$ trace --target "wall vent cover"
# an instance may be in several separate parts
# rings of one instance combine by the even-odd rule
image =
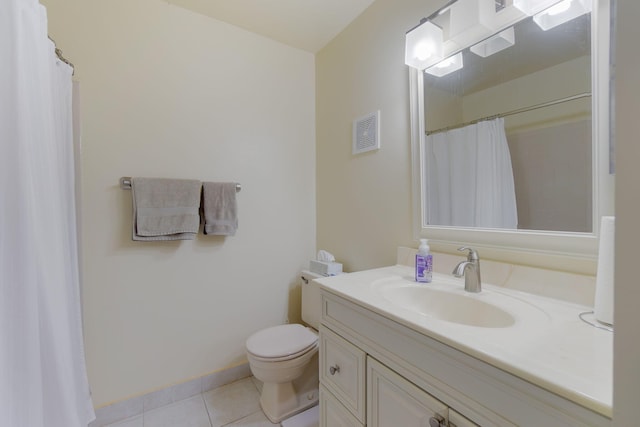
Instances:
[[[380,131],[380,112],[379,110],[375,112],[354,120],[353,125],[352,155],[358,154],[380,148],[380,141],[379,137]]]

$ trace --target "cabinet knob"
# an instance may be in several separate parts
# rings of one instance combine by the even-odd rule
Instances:
[[[435,415],[429,419],[429,427],[445,427],[445,423],[444,425],[445,420],[442,416],[438,415]]]
[[[337,365],[333,366],[332,365],[329,369],[329,371],[331,375],[335,375],[335,374],[340,372],[340,367]]]

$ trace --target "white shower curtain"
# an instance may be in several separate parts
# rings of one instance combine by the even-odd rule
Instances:
[[[425,149],[426,185],[425,209],[428,225],[498,228],[517,228],[517,210],[512,165],[504,127],[504,119],[499,118],[491,121],[484,121],[464,127],[427,136]]]
[[[65,427],[86,426],[94,417],[86,373],[82,336],[74,189],[74,172],[71,105],[72,85],[70,67],[56,59],[53,45],[47,36],[46,9],[35,0],[0,0],[0,131],[0,426],[23,427]]]

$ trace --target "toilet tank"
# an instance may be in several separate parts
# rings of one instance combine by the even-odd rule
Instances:
[[[302,271],[301,280],[302,295],[301,312],[302,320],[309,326],[317,330],[319,329],[322,308],[321,303],[320,289],[318,284],[313,281],[314,279],[324,277],[306,270]]]

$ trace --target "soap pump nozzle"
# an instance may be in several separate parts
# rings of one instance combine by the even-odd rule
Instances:
[[[419,253],[425,255],[429,254],[430,248],[428,244],[428,239],[420,239],[420,244],[418,250]]]

